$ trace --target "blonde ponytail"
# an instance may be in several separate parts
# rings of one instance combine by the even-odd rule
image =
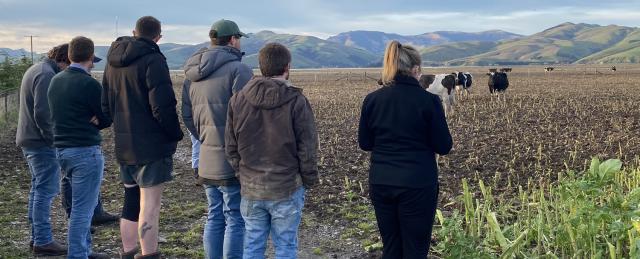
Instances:
[[[383,85],[391,85],[397,74],[407,75],[411,75],[411,70],[416,66],[421,67],[421,58],[419,52],[411,46],[407,45],[403,45],[397,41],[394,40],[389,43],[386,48],[383,60],[382,81]]]

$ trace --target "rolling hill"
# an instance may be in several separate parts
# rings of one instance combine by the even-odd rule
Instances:
[[[524,36],[497,30],[474,33],[447,31],[433,32],[410,36],[372,31],[353,31],[342,33],[324,40],[316,37],[288,34],[280,34],[268,31],[249,34],[250,38],[242,38],[242,49],[246,54],[242,61],[253,68],[258,68],[257,53],[266,42],[278,42],[284,44],[291,50],[294,68],[355,67],[380,66],[384,49],[388,41],[395,40],[418,47],[425,65],[435,66],[448,65],[502,65],[551,64],[592,63],[640,63],[640,28],[612,25],[604,26],[580,23],[564,23],[529,36]],[[195,45],[165,43],[159,45],[171,69],[181,69],[186,59],[199,49],[209,46],[208,42]],[[9,56],[21,56],[29,53],[24,50],[0,49],[0,53],[5,53]],[[105,58],[109,46],[96,46],[96,56]],[[102,70],[106,62],[96,64],[96,70]]]
[[[373,31],[353,31],[341,33],[326,40],[336,42],[347,46],[354,47],[363,49],[379,55],[383,55],[387,42],[393,40],[397,40],[403,43],[407,43],[419,48],[425,48],[431,46],[449,43],[472,41],[494,42],[502,40],[519,38],[524,36],[498,30],[487,31],[474,33],[450,31],[439,31],[409,36]]]
[[[585,24],[564,23],[536,34],[523,38],[499,42],[493,49],[487,52],[471,56],[452,59],[444,63],[450,65],[482,65],[501,64],[505,65],[530,64],[538,64],[573,63],[586,57],[605,50],[623,41],[634,32],[639,29],[614,25],[604,26]],[[474,45],[464,50],[470,53],[477,49]]]

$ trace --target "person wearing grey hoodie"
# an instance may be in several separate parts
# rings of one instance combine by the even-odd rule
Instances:
[[[198,181],[204,186],[208,202],[208,216],[204,230],[203,241],[206,258],[242,258],[244,233],[244,222],[240,213],[240,183],[236,177],[236,173],[226,159],[224,142],[227,108],[230,98],[244,87],[247,82],[252,78],[253,72],[249,67],[241,62],[243,54],[240,50],[240,38],[246,35],[240,31],[236,23],[228,20],[220,20],[214,23],[209,33],[211,41],[211,46],[200,50],[187,60],[184,68],[186,76],[183,87],[182,102],[182,115],[184,123],[193,137],[201,143],[198,173]]]

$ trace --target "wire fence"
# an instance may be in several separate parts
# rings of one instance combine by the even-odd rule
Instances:
[[[19,89],[13,89],[9,90],[0,91],[0,126],[4,126],[13,124],[17,123],[19,106]]]

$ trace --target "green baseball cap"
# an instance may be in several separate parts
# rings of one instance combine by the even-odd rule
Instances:
[[[238,26],[235,22],[228,20],[222,19],[218,21],[217,21],[212,25],[211,30],[216,30],[217,32],[217,36],[220,37],[238,35],[246,37],[248,37],[246,34],[240,31]]]

